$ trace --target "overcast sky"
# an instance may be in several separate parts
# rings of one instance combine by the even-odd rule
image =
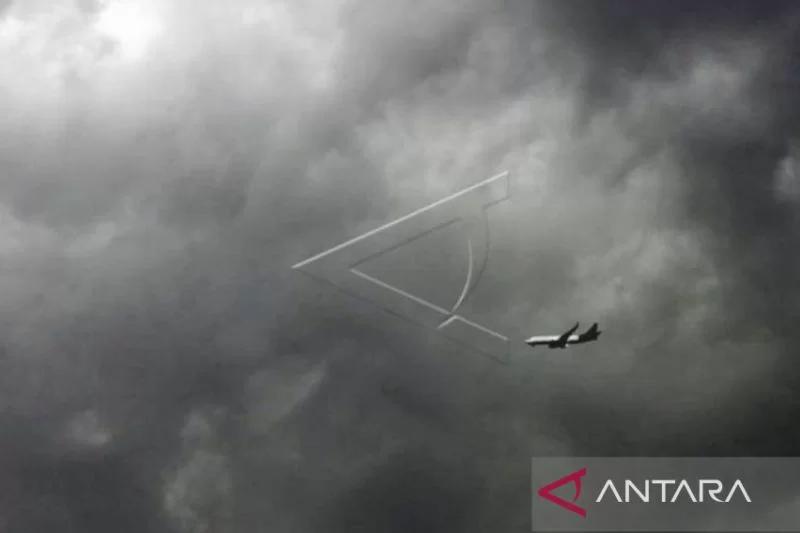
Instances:
[[[529,1],[251,0],[0,0],[0,532],[427,532],[527,531],[529,527],[529,459],[536,455],[796,455],[800,340],[800,6],[793,2]],[[516,345],[506,366],[290,269],[292,264],[506,169],[511,172],[511,199],[490,209],[491,245],[488,267],[462,312],[517,339],[599,321],[604,333],[598,342],[561,353]],[[372,268],[411,290],[458,296],[464,261],[463,239],[445,233]]]

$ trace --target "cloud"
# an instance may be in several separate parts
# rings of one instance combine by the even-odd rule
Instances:
[[[0,451],[4,484],[24,487],[0,497],[0,512],[17,530],[99,531],[137,526],[137,531],[273,530],[318,531],[406,528],[470,531],[527,527],[528,459],[531,454],[792,454],[791,421],[795,419],[797,234],[792,175],[798,111],[788,72],[796,71],[793,4],[676,7],[658,3],[509,2],[505,6],[444,0],[400,8],[392,2],[142,2],[111,1],[74,3],[16,2],[0,7],[0,241],[1,421],[14,429]],[[506,168],[513,175],[512,200],[489,210],[492,232],[490,264],[464,312],[519,337],[597,319],[606,331],[601,342],[559,357],[530,351],[505,368],[291,271],[289,265]],[[444,235],[436,246],[412,248],[391,275],[417,277],[411,259],[449,265],[464,255],[459,235]]]
[[[181,464],[166,485],[164,496],[164,502],[167,512],[179,525],[179,530],[195,533],[201,533],[213,531],[228,531],[230,526],[226,525],[230,522],[232,482],[228,459],[216,449],[214,444],[215,432],[213,418],[219,418],[221,413],[212,413],[208,415],[195,411],[190,414],[182,431],[184,443],[183,458]]]
[[[774,178],[776,194],[780,197],[792,201],[796,200],[800,194],[800,172],[797,167],[800,166],[800,151],[793,142],[789,151],[784,158],[780,160],[776,168]]]

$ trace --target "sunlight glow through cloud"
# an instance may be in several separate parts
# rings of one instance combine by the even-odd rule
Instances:
[[[153,40],[161,32],[161,23],[155,15],[141,6],[129,1],[117,1],[107,4],[99,16],[95,24],[96,30],[116,42],[123,57],[129,60],[137,60],[142,58]]]

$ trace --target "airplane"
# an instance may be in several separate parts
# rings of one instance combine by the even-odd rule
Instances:
[[[594,323],[591,327],[584,332],[577,335],[573,335],[580,325],[577,322],[575,325],[560,336],[555,335],[543,336],[534,336],[525,340],[525,343],[532,347],[540,345],[545,345],[551,348],[559,348],[563,349],[572,344],[580,344],[597,340],[602,332],[598,328],[598,323]]]

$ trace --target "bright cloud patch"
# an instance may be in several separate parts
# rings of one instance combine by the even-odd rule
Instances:
[[[149,11],[137,3],[129,2],[112,2],[101,12],[95,24],[97,31],[113,40],[117,45],[122,56],[127,59],[134,60],[142,58],[153,40],[161,32],[161,25],[155,14]]]

